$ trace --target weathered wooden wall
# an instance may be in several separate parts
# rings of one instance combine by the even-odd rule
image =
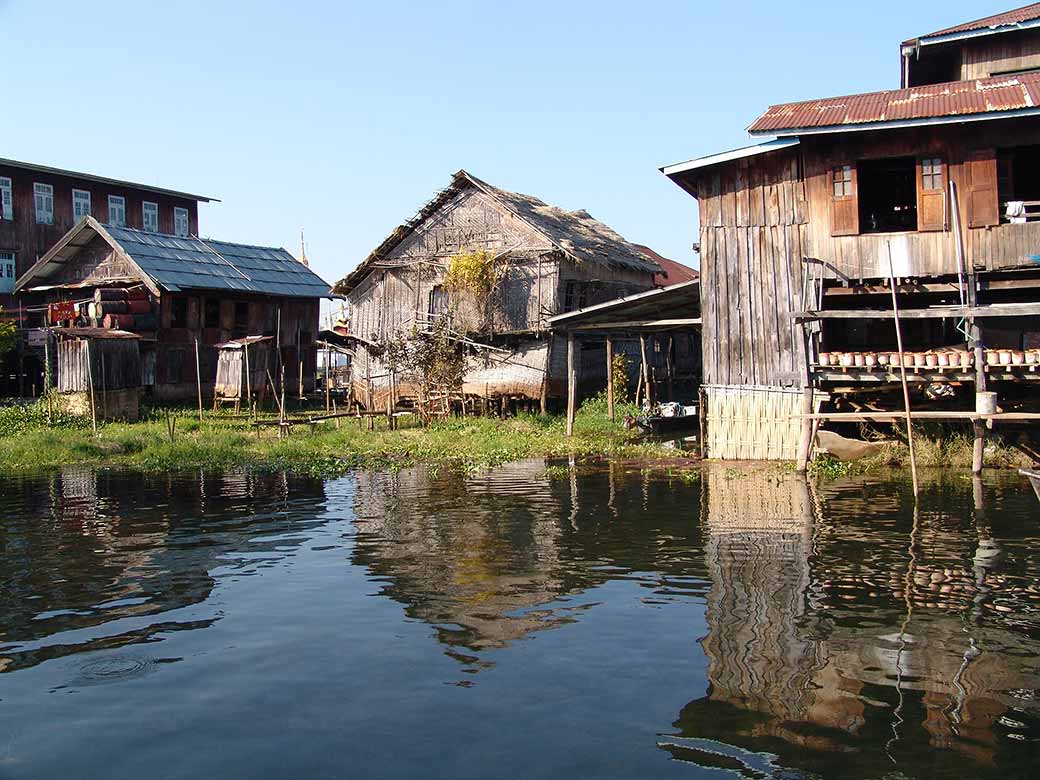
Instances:
[[[980,39],[965,41],[961,46],[961,64],[959,78],[963,80],[984,78],[997,74],[1030,69],[1040,68],[1040,34],[1036,31],[1023,31],[1007,33]]]
[[[57,351],[57,387],[59,392],[89,392],[92,380],[95,391],[141,387],[142,373],[139,340],[135,338],[77,339],[59,339]]]
[[[699,197],[701,228],[701,309],[703,325],[703,370],[705,384],[791,385],[797,381],[801,359],[801,343],[790,316],[800,298],[808,211],[798,152],[784,151],[716,168],[702,180]]]
[[[430,322],[430,298],[435,289],[442,291],[447,307],[455,312],[453,327],[458,332],[480,331],[488,323],[468,296],[443,292],[444,275],[451,258],[461,252],[482,249],[504,256],[509,266],[490,306],[490,326],[473,338],[486,343],[508,333],[524,337],[509,360],[494,357],[465,381],[475,395],[539,397],[548,355],[545,336],[548,318],[562,311],[568,281],[593,285],[598,295],[614,298],[652,287],[652,274],[595,263],[577,263],[561,253],[543,236],[478,190],[468,189],[456,195],[427,220],[422,227],[393,249],[348,295],[351,331],[364,339],[377,342],[396,332],[403,335]],[[369,380],[378,398],[390,384],[387,369],[380,359],[359,348],[352,365],[356,397],[365,399]],[[550,393],[562,393],[566,367],[558,368],[558,357],[550,369]],[[536,382],[534,361],[539,362]]]

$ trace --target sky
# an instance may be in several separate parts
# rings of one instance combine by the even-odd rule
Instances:
[[[899,41],[1023,4],[985,0],[876,0],[868,5],[828,2],[618,2],[614,0],[370,2],[151,2],[0,0],[0,36],[4,51],[0,156],[213,196],[222,202],[200,205],[200,233],[219,239],[285,247],[297,255],[302,226],[312,267],[330,283],[341,278],[463,168],[498,187],[525,193],[570,210],[584,208],[624,236],[681,262],[695,266],[696,202],[660,173],[661,166],[749,144],[745,128],[771,103],[899,87]]]

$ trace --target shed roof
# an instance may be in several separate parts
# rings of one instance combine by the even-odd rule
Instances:
[[[10,159],[0,158],[0,165],[19,169],[101,183],[192,200],[204,202],[220,202],[219,199],[201,195],[117,179],[92,174]]]
[[[473,188],[486,194],[505,210],[522,220],[541,234],[556,248],[578,261],[598,263],[650,273],[659,273],[661,269],[634,245],[584,210],[569,211],[548,204],[533,196],[512,192],[495,187],[462,170],[454,174],[450,184],[430,201],[411,219],[394,230],[358,267],[334,286],[337,293],[347,293],[362,280],[372,264],[386,257],[391,250],[414,233],[423,223],[452,198],[468,188]]]
[[[699,280],[693,280],[631,295],[552,317],[548,321],[552,330],[567,331],[578,331],[587,330],[610,331],[666,330],[672,328],[688,328],[700,325]]]
[[[289,297],[327,297],[330,293],[328,284],[283,249],[232,243],[194,237],[181,237],[101,224],[91,217],[84,217],[42,258],[17,281],[16,290],[22,290],[30,281],[46,279],[56,273],[98,235],[131,262],[155,293],[161,289],[171,292],[193,289],[223,290]]]
[[[773,105],[747,128],[752,135],[803,135],[822,132],[838,132],[1006,118],[1040,113],[1040,72],[962,81]]]
[[[1040,3],[1034,3],[1022,7],[942,29],[904,42],[904,45],[925,44],[932,42],[940,42],[929,40],[938,38],[945,39],[960,37],[964,34],[988,34],[1005,32],[1021,28],[1023,24],[1040,20]]]

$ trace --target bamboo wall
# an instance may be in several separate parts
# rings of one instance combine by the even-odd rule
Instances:
[[[704,402],[705,452],[707,458],[727,460],[797,460],[802,421],[795,415],[801,414],[802,390],[767,387],[702,385]]]

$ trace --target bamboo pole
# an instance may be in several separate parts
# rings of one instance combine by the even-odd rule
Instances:
[[[330,408],[330,401],[331,397],[330,390],[330,372],[331,350],[327,345],[326,349],[325,372],[325,394],[326,398],[325,409],[327,413]]]
[[[298,349],[298,385],[299,395],[298,400],[302,401],[305,400],[303,385],[303,363],[302,358],[299,353],[299,346]]]
[[[198,338],[195,338],[195,353],[196,371],[197,387],[198,415],[200,423],[203,421],[203,410],[202,397],[201,378],[200,355],[199,343]]]
[[[890,244],[888,244],[888,260],[894,321],[900,365],[900,372],[906,420],[907,435],[914,495],[915,499],[919,496],[919,487],[913,438],[909,390],[907,380],[897,294],[897,290]]]
[[[666,362],[666,384],[669,403],[675,401],[674,386],[674,362],[673,358],[674,336],[669,336],[667,341]]]
[[[249,343],[247,339],[243,346],[244,360],[245,378],[247,394],[247,403],[250,415],[253,415],[253,407],[251,389],[251,380],[249,356]],[[241,383],[238,389],[239,395],[241,391]]]
[[[89,396],[91,411],[92,429],[95,436],[97,432],[96,412],[94,392],[94,385],[91,362],[91,358],[90,341],[86,339],[87,367],[89,390]]]
[[[653,396],[650,391],[650,370],[647,359],[647,335],[640,333],[640,354],[643,359],[643,384],[646,394],[647,404],[653,404]]]
[[[607,398],[609,419],[613,422],[615,419],[615,402],[614,389],[613,366],[613,344],[612,339],[608,337],[606,341]]]
[[[577,381],[576,368],[576,357],[575,352],[576,346],[574,332],[569,332],[568,337],[567,366],[567,412],[566,435],[569,437],[573,436],[573,431],[576,408]]]

